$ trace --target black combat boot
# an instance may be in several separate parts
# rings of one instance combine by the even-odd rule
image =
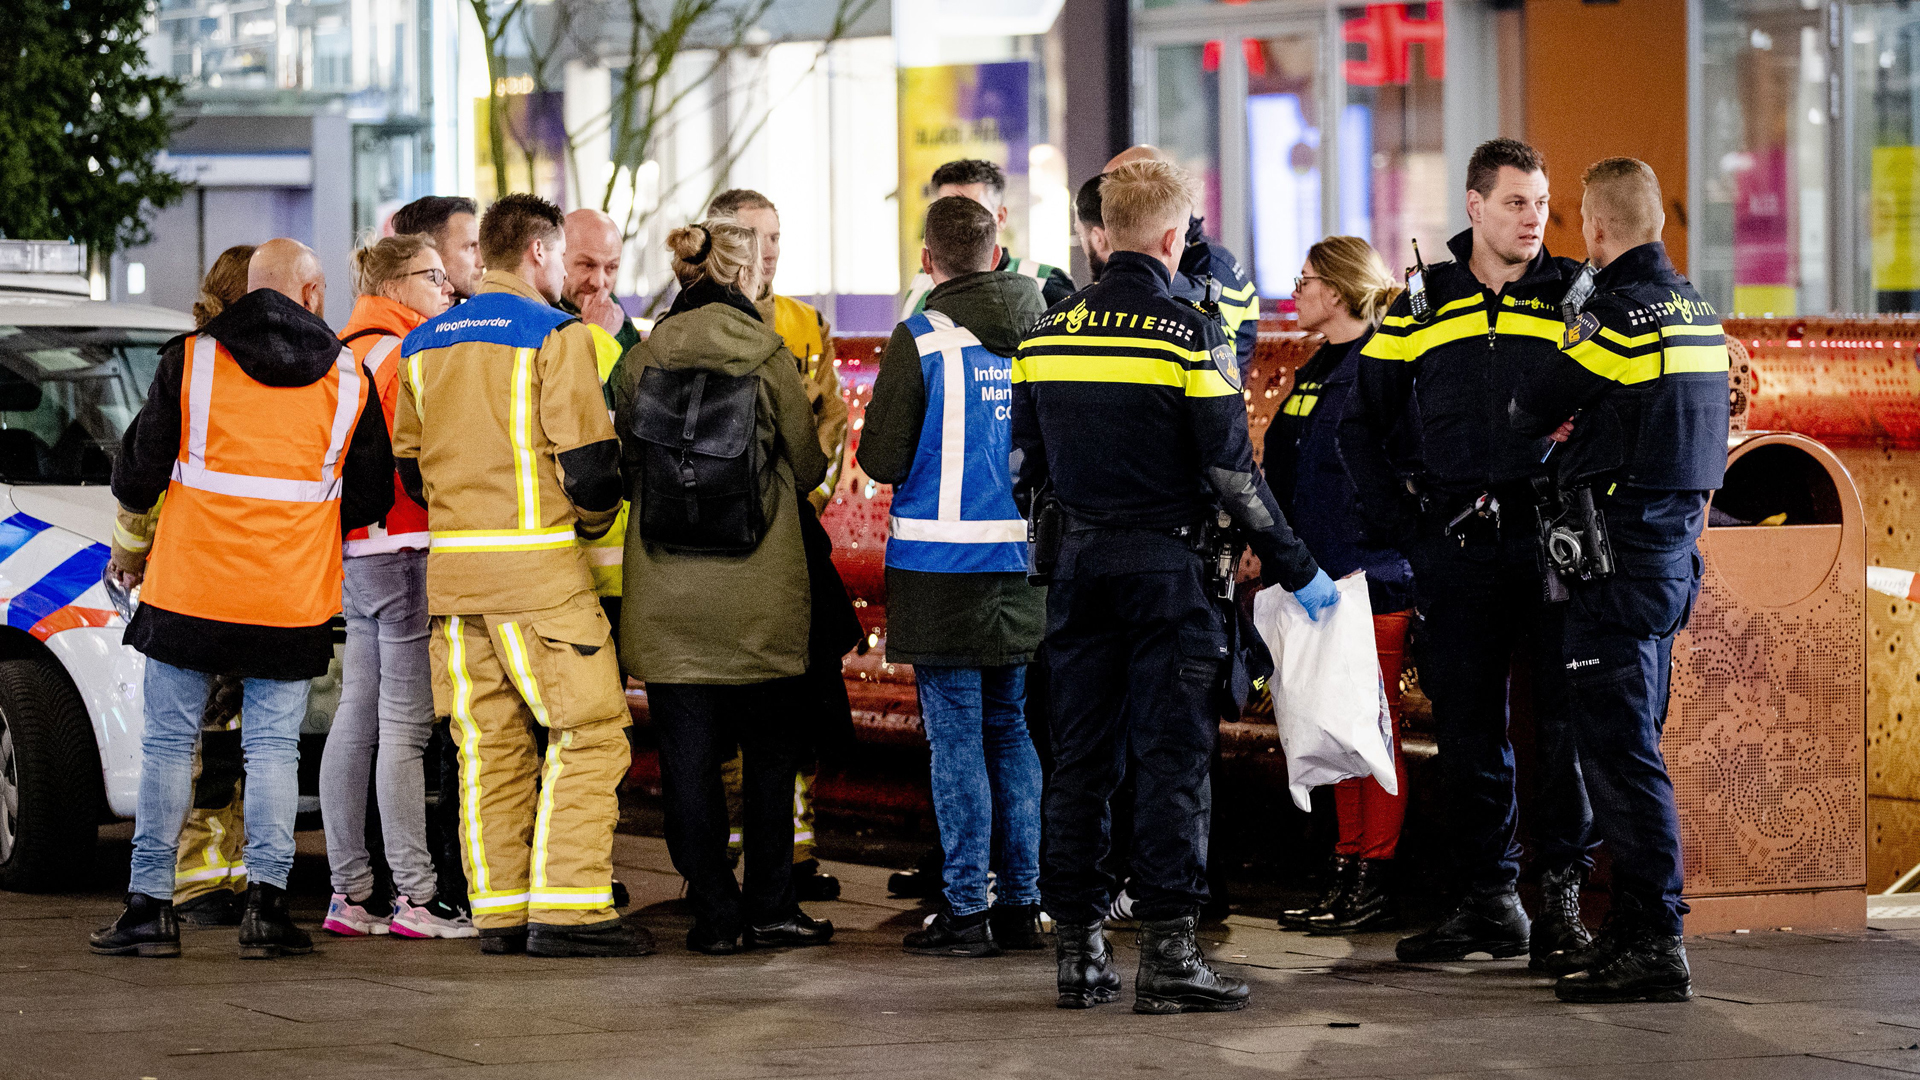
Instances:
[[[653,938],[648,931],[616,917],[595,923],[582,925],[563,925],[528,923],[524,948],[528,956],[554,958],[603,958],[644,956],[654,952]]]
[[[995,941],[1001,948],[1025,951],[1043,950],[1048,946],[1039,905],[995,905],[988,910],[988,918]]]
[[[1530,944],[1530,923],[1516,892],[1507,892],[1496,896],[1467,898],[1434,929],[1402,939],[1396,946],[1396,956],[1403,962],[1431,962],[1460,960],[1474,952],[1485,952],[1496,958],[1510,958],[1527,952]]]
[[[1561,976],[1583,969],[1582,959],[1592,946],[1592,936],[1581,918],[1579,898],[1586,872],[1576,865],[1557,870],[1544,871],[1540,877],[1541,909],[1531,928],[1529,969]]]
[[[300,955],[312,952],[313,946],[310,936],[294,924],[288,910],[288,902],[284,889],[255,881],[249,885],[238,934],[240,957],[244,959],[270,959],[285,955]]]
[[[1104,933],[1104,922],[1097,920],[1083,925],[1055,921],[1057,970],[1058,1008],[1084,1009],[1116,1000],[1120,989],[1120,977],[1114,968],[1111,947]]]
[[[1139,936],[1140,963],[1136,978],[1136,994],[1133,1010],[1137,1013],[1227,1012],[1246,1007],[1250,991],[1245,981],[1217,973],[1206,961],[1195,938],[1197,919],[1191,915],[1172,919],[1141,921]]]
[[[1328,869],[1325,892],[1309,906],[1283,910],[1278,920],[1281,928],[1291,930],[1309,930],[1314,924],[1332,922],[1334,909],[1350,888],[1362,859],[1335,852]]]
[[[1556,997],[1563,1002],[1587,1004],[1637,1002],[1685,1002],[1692,998],[1690,973],[1682,938],[1641,924],[1626,931],[1617,938],[1618,943],[1600,966],[1561,977],[1555,985]]]
[[[171,900],[162,900],[135,892],[127,894],[124,911],[113,924],[93,932],[90,936],[90,948],[95,954],[152,958],[173,958],[181,955],[178,920]]]
[[[1399,923],[1399,913],[1396,896],[1389,882],[1392,860],[1358,860],[1348,891],[1341,897],[1327,919],[1312,922],[1307,931],[1314,936],[1333,936],[1391,928]]]
[[[488,955],[509,955],[524,954],[527,948],[528,930],[525,925],[517,926],[485,928],[478,930],[478,938],[481,953]]]

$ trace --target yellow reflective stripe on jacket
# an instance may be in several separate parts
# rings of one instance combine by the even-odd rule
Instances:
[[[1495,331],[1501,335],[1535,337],[1559,343],[1565,338],[1565,323],[1558,318],[1547,318],[1519,311],[1504,310],[1499,313]]]
[[[1190,368],[1166,356],[1135,356],[1042,354],[1038,356],[1020,356],[1013,361],[1011,381],[1015,383],[1054,382],[1102,382],[1162,386],[1181,389],[1187,397],[1216,397],[1240,393],[1208,362],[1205,368]]]
[[[470,905],[475,912],[509,912],[527,909],[531,894],[526,891],[511,892],[486,890],[482,891],[470,892]]]
[[[447,668],[452,695],[451,720],[460,741],[459,762],[463,820],[466,837],[475,910],[482,910],[478,899],[487,895],[490,877],[483,839],[483,821],[479,810],[482,791],[479,752],[479,730],[471,711],[472,681],[467,671],[462,617],[449,616],[444,627],[447,644]]]
[[[1659,331],[1663,338],[1686,337],[1708,337],[1724,339],[1724,331],[1721,324],[1677,324],[1662,326]]]
[[[1664,351],[1664,372],[1669,373],[1690,373],[1727,372],[1730,368],[1729,354],[1724,344],[1703,345],[1668,346]]]
[[[540,521],[539,480],[532,444],[532,366],[535,350],[530,348],[516,349],[512,392],[513,396],[511,421],[517,483],[518,504],[520,527],[524,530],[538,529]]]
[[[1601,326],[1598,331],[1598,336],[1606,339],[1614,345],[1622,349],[1639,351],[1651,346],[1657,346],[1661,339],[1661,335],[1657,330],[1638,335],[1628,336],[1606,326]]]
[[[545,910],[595,910],[612,906],[612,887],[565,888],[536,886],[531,893],[532,906]]]
[[[424,423],[424,411],[423,382],[420,353],[415,353],[408,361],[409,380],[412,388],[416,416]]]
[[[1187,365],[1211,365],[1211,360],[1206,350],[1186,348],[1172,342],[1146,337],[1085,334],[1087,335],[1047,335],[1028,339],[1021,347],[1023,354],[1055,348],[1064,348],[1074,350],[1108,348],[1132,351],[1150,351],[1164,353],[1170,357]]]
[[[571,741],[571,731],[561,731],[550,734],[537,809],[531,849],[531,883],[535,893],[535,902],[539,903],[540,891],[546,888],[552,817],[554,812],[554,794],[564,770],[563,746]]]
[[[536,722],[543,727],[550,727],[550,720],[539,683],[532,671],[525,640],[517,622],[506,621],[498,625],[499,636],[513,682],[518,687]]]
[[[1656,379],[1661,374],[1661,352],[1657,346],[1651,349],[1638,349],[1630,354],[1623,354],[1602,343],[1601,336],[1597,335],[1563,350],[1565,354],[1595,374],[1623,385],[1632,385]]]
[[[431,533],[430,550],[438,552],[487,552],[543,550],[574,546],[577,542],[577,535],[571,526],[554,529],[464,530],[435,531]]]

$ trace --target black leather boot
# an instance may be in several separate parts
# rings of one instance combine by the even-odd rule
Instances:
[[[990,919],[985,912],[957,920],[942,910],[927,926],[904,935],[903,946],[908,952],[920,955],[978,958],[1000,955],[1002,950],[996,941]]]
[[[95,954],[152,958],[173,958],[181,955],[178,920],[171,900],[161,900],[137,892],[127,894],[124,910],[115,923],[90,933],[90,948]]]
[[[1357,858],[1336,852],[1332,856],[1328,870],[1325,890],[1319,898],[1308,906],[1283,910],[1277,922],[1284,930],[1308,930],[1317,922],[1330,922],[1333,918],[1333,910],[1351,886],[1353,878],[1361,861]]]
[[[1035,951],[1047,948],[1046,932],[1040,919],[1041,913],[1039,905],[995,905],[988,910],[988,918],[995,941],[1001,948],[1024,951]]]
[[[288,903],[285,891],[277,887],[257,882],[249,885],[238,935],[241,959],[270,959],[285,955],[300,955],[312,952],[312,941],[309,935],[294,924],[288,910]]]
[[[530,956],[553,958],[603,958],[644,956],[654,952],[652,935],[647,931],[617,917],[592,924],[578,925],[528,924],[524,950]]]
[[[1628,934],[1601,966],[1567,975],[1559,979],[1555,986],[1556,997],[1563,1002],[1586,1004],[1638,1002],[1683,1002],[1692,999],[1690,972],[1682,939],[1677,936],[1642,927]]]
[[[1244,981],[1217,973],[1206,961],[1195,938],[1197,918],[1191,915],[1172,919],[1142,921],[1139,933],[1140,965],[1136,976],[1134,1009],[1135,1013],[1227,1012],[1244,1008],[1251,992]]]
[[[175,912],[181,925],[191,928],[206,928],[238,925],[243,910],[243,894],[237,894],[223,887],[174,905]]]
[[[1327,919],[1315,921],[1307,929],[1314,936],[1332,936],[1390,928],[1399,923],[1399,913],[1396,896],[1389,882],[1392,866],[1391,860],[1359,860],[1351,879],[1349,889],[1338,901]]]
[[[1586,872],[1576,865],[1564,869],[1543,871],[1540,878],[1541,910],[1531,927],[1529,969],[1561,976],[1584,968],[1582,959],[1592,945],[1592,936],[1581,918],[1579,898]]]
[[[1089,924],[1081,925],[1055,921],[1056,943],[1058,1008],[1084,1009],[1116,1000],[1120,989],[1120,977],[1114,968],[1111,947],[1104,933],[1104,922],[1097,920]]]
[[[1528,951],[1530,942],[1530,923],[1516,892],[1509,892],[1489,897],[1468,898],[1434,929],[1402,939],[1396,946],[1396,956],[1403,962],[1431,962],[1460,960],[1472,953],[1483,952],[1498,958],[1515,957]]]

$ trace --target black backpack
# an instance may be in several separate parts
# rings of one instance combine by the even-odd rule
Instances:
[[[756,433],[760,392],[758,374],[733,377],[702,370],[668,370],[649,366],[641,375],[631,422],[632,434],[641,445],[639,527],[643,539],[683,554],[740,555],[756,551],[769,526],[764,498],[772,467]]]

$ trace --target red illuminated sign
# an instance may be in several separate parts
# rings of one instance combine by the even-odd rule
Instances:
[[[1365,59],[1347,59],[1344,65],[1346,83],[1357,86],[1403,85],[1409,82],[1412,69],[1411,46],[1421,44],[1427,78],[1441,81],[1445,74],[1445,26],[1441,3],[1435,0],[1422,5],[1401,4],[1369,4],[1359,17],[1345,21],[1343,28],[1344,42],[1365,46]],[[1409,8],[1424,7],[1423,18],[1413,18]]]

